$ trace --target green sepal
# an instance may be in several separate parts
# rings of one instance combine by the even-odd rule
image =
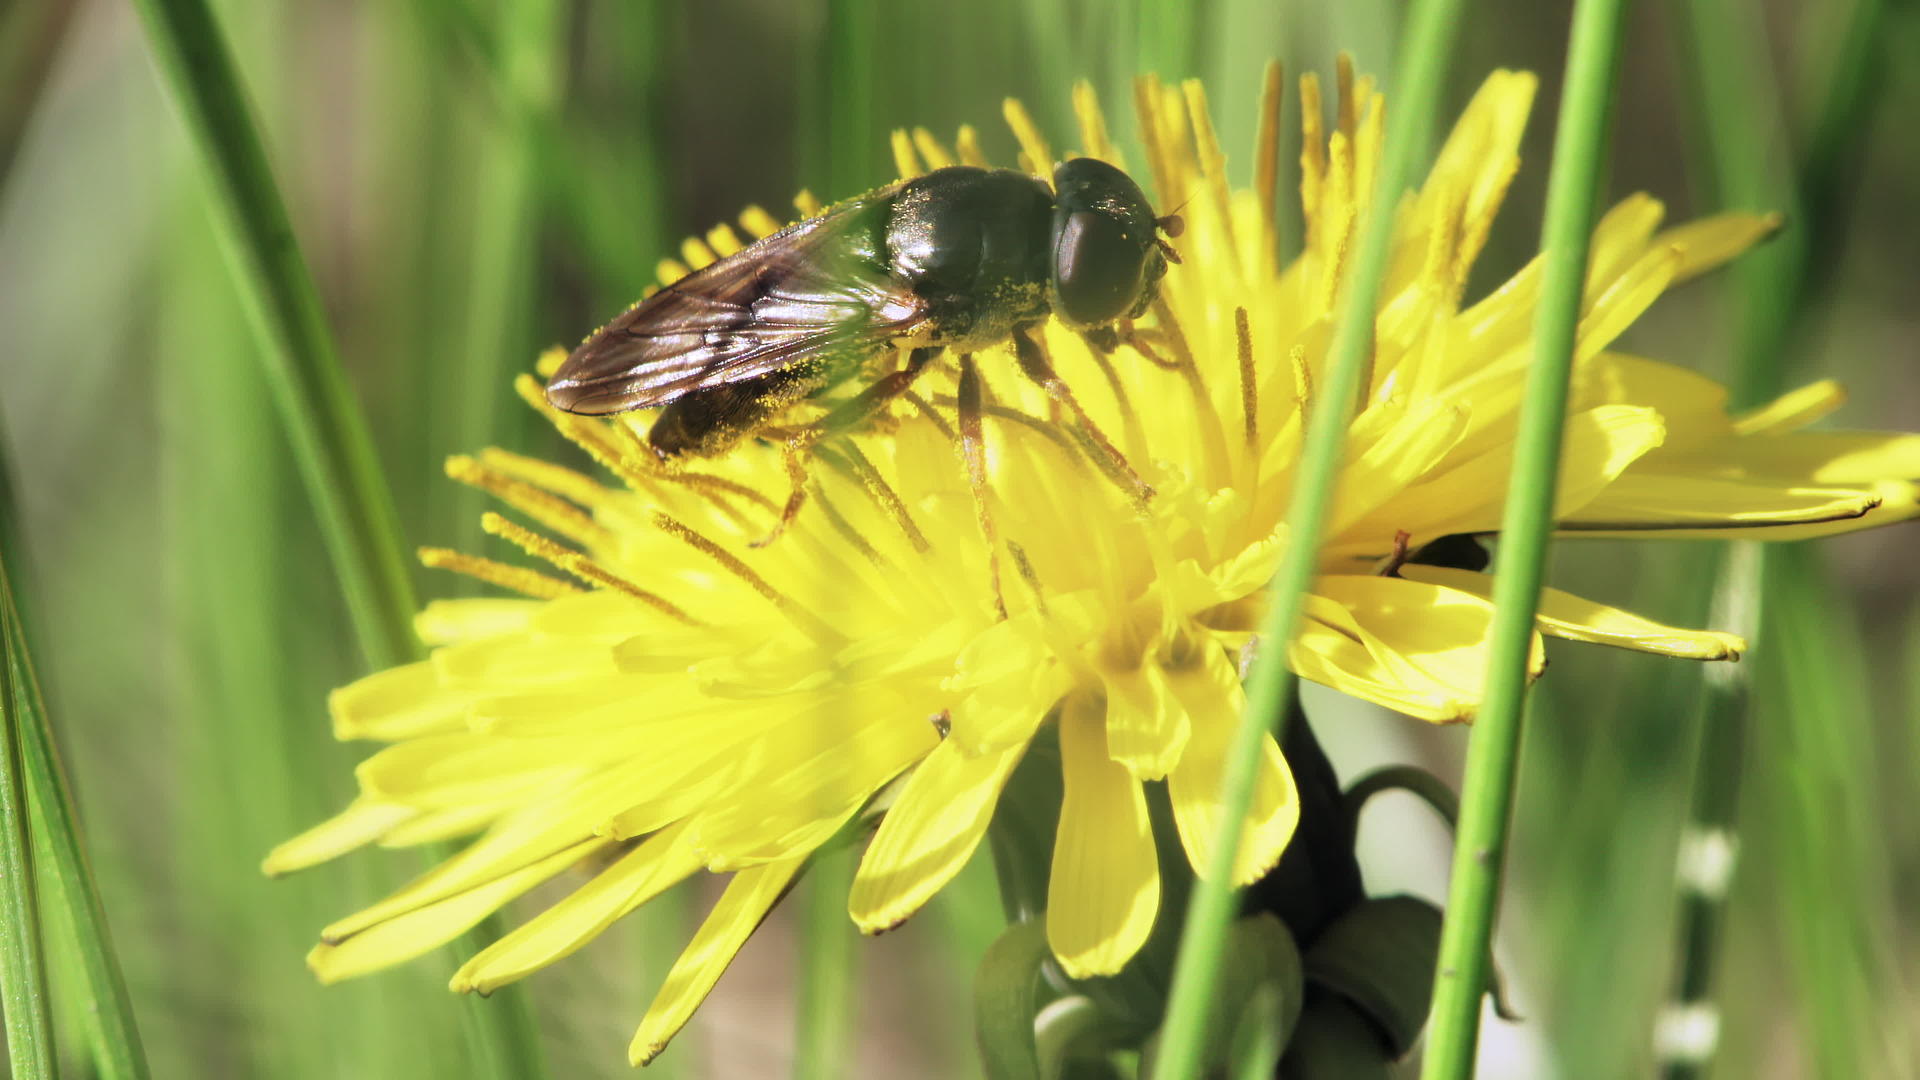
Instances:
[[[1344,999],[1375,1024],[1387,1042],[1390,1057],[1396,1058],[1408,1052],[1426,1022],[1431,1000],[1434,968],[1438,952],[1442,918],[1439,909],[1427,902],[1407,895],[1370,899],[1347,912],[1322,934],[1305,956],[1306,979]]]
[[[1378,1029],[1350,1001],[1338,995],[1317,990],[1310,992],[1276,1075],[1279,1080],[1391,1080],[1395,1056],[1382,1041]]]
[[[1014,924],[998,937],[988,949],[976,973],[974,993],[976,1035],[984,1071],[989,1080],[1043,1080],[1034,1026],[1043,998],[1039,978],[1042,964],[1049,954],[1043,921],[1032,920]]]

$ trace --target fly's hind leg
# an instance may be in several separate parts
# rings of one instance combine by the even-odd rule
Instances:
[[[890,401],[906,392],[924,369],[941,351],[938,346],[911,349],[904,366],[882,377],[820,419],[786,434],[783,450],[784,463],[790,484],[789,496],[771,533],[751,544],[755,548],[767,546],[779,538],[796,518],[806,500],[807,469],[806,462],[814,444],[824,437],[855,428],[885,407]]]
[[[984,412],[981,382],[971,353],[959,356],[960,372],[956,395],[961,452],[975,503],[979,521],[987,546],[989,578],[997,614],[1004,622],[1008,614],[1001,588],[997,532],[989,505],[982,417]]]
[[[1080,405],[1070,389],[1054,370],[1041,343],[1035,335],[1035,324],[1029,324],[1014,328],[1012,335],[1019,366],[1028,378],[1047,392],[1050,398],[1072,414],[1080,427],[1124,480],[1137,502],[1143,505],[1152,498],[1154,491],[1141,477],[1124,456]]]

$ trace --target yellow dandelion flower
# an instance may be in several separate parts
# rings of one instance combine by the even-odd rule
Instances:
[[[386,900],[327,927],[309,962],[328,981],[382,968],[434,948],[540,883],[570,874],[575,888],[461,967],[452,987],[482,993],[557,961],[660,892],[703,871],[732,877],[645,1016],[630,1053],[637,1064],[661,1052],[814,852],[851,826],[876,821],[849,897],[852,920],[871,933],[906,920],[959,871],[981,841],[1007,777],[1044,724],[1057,729],[1064,786],[1045,920],[1053,955],[1075,977],[1116,973],[1143,945],[1160,904],[1148,785],[1162,785],[1189,862],[1209,866],[1224,755],[1244,702],[1239,673],[1281,552],[1305,408],[1323,371],[1336,292],[1361,218],[1381,150],[1382,97],[1344,70],[1332,124],[1323,124],[1318,82],[1303,79],[1302,253],[1282,266],[1273,206],[1280,78],[1269,72],[1252,190],[1231,189],[1200,85],[1139,82],[1135,102],[1156,206],[1183,206],[1182,260],[1126,348],[1105,356],[1056,324],[1045,347],[1093,417],[1157,491],[1145,506],[1041,390],[985,355],[988,505],[1000,542],[990,549],[954,439],[952,365],[932,371],[884,422],[816,450],[806,508],[778,542],[758,548],[786,491],[779,451],[753,444],[684,472],[663,473],[643,447],[648,415],[595,420],[553,412],[530,377],[521,392],[616,481],[497,451],[449,463],[452,477],[490,491],[537,529],[491,514],[485,526],[560,574],[432,549],[423,558],[514,590],[525,598],[434,602],[418,618],[433,658],[362,679],[331,698],[337,735],[392,744],[359,766],[360,797],[340,815],[271,853],[266,869],[284,873],[360,847],[475,837],[459,854]],[[1321,571],[1286,659],[1304,677],[1429,721],[1469,720],[1481,698],[1491,579],[1417,560],[1433,541],[1497,530],[1540,276],[1537,264],[1470,304],[1463,289],[1510,179],[1536,85],[1532,75],[1496,72],[1470,103],[1422,189],[1400,201],[1365,399],[1351,428]],[[1635,195],[1597,224],[1556,510],[1565,535],[1786,538],[1842,531],[1920,514],[1920,436],[1799,431],[1840,401],[1825,382],[1730,418],[1721,386],[1684,370],[1608,348],[1667,287],[1730,259],[1777,227],[1772,217],[1733,213],[1662,231],[1660,203]],[[1537,625],[1547,635],[1705,660],[1738,657],[1738,637],[1665,625],[1550,589]],[[1277,862],[1299,816],[1292,778],[1270,738],[1233,879],[1250,882]],[[981,155],[966,129],[951,150],[923,130],[894,139],[901,174]],[[1089,92],[1076,92],[1082,151],[1124,167]],[[743,243],[722,228],[662,269],[669,278]],[[1053,160],[1034,123],[1009,103],[1024,168]],[[776,226],[757,209],[740,221],[756,237]]]

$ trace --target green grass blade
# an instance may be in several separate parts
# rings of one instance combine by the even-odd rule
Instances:
[[[25,641],[4,560],[0,558],[0,880],[6,883],[0,889],[0,1003],[4,1008],[10,1075],[21,1080],[55,1077],[56,1048],[53,1037],[24,771],[22,758],[27,735],[25,684],[29,667],[24,652]]]
[[[391,499],[384,485],[371,440],[345,380],[312,276],[294,235],[227,46],[206,0],[137,0],[162,76],[203,158],[213,186],[237,286],[268,348],[262,352],[273,391],[332,558],[363,652],[373,666],[389,666],[421,655],[410,624],[416,603]]]
[[[1486,692],[1470,740],[1423,1077],[1429,1080],[1462,1080],[1471,1075],[1478,1038],[1481,997],[1489,984],[1492,925],[1507,842],[1535,616],[1544,575],[1575,338],[1623,19],[1620,0],[1581,0],[1575,11],[1546,206],[1542,245],[1546,262],[1534,333],[1534,357],[1520,413],[1513,469],[1501,527]]]
[[[263,353],[269,381],[336,570],[363,653],[374,667],[384,667],[418,658],[423,650],[411,627],[415,602],[394,508],[363,419],[348,388],[314,282],[292,230],[225,40],[205,0],[138,0],[139,8],[164,79],[204,160],[217,197],[223,239],[236,266],[236,286],[268,347]],[[470,998],[464,1013],[475,1053],[488,1074],[519,1080],[543,1074],[537,1033],[521,994],[514,991],[487,1004]],[[462,939],[468,949],[489,934],[485,925]]]
[[[144,1080],[150,1074],[128,992],[84,847],[64,770],[52,741],[45,708],[26,648],[26,636],[12,594],[5,598],[11,623],[8,645],[13,661],[15,720],[23,746],[24,781],[36,855],[43,863],[36,876],[50,922],[69,938],[71,954],[77,961],[89,1044],[95,1074],[104,1080]],[[0,558],[0,587],[4,587],[5,560]]]
[[[1291,532],[1287,552],[1272,584],[1271,603],[1260,636],[1266,644],[1249,682],[1247,709],[1234,736],[1223,781],[1223,813],[1214,864],[1196,885],[1183,927],[1157,1069],[1161,1080],[1190,1080],[1199,1075],[1208,1015],[1237,898],[1229,880],[1255,783],[1259,749],[1293,690],[1282,643],[1291,639],[1317,568],[1317,548],[1326,524],[1348,420],[1362,390],[1362,377],[1371,349],[1374,317],[1390,249],[1394,205],[1416,176],[1417,148],[1426,146],[1460,8],[1459,0],[1424,0],[1413,7],[1391,90],[1396,103],[1390,114],[1383,157],[1371,205],[1376,208],[1363,223],[1353,272],[1345,284],[1329,356],[1329,375],[1312,408],[1288,521]]]
[[[1889,995],[1891,972],[1868,942],[1849,937],[1839,924],[1885,931],[1893,916],[1860,807],[1870,806],[1875,754],[1860,730],[1868,705],[1860,689],[1867,679],[1848,640],[1857,633],[1829,611],[1828,584],[1810,550],[1755,551],[1737,578],[1730,570],[1725,592],[1765,596],[1754,663],[1767,686],[1757,710],[1749,697],[1710,688],[1700,753],[1695,762],[1691,836],[1731,838],[1744,772],[1739,747],[1756,742],[1768,760],[1793,764],[1757,772],[1753,805],[1782,816],[1762,834],[1776,837],[1770,869],[1777,885],[1763,891],[1776,902],[1812,1059],[1822,1074],[1846,1075],[1892,1068],[1907,1040],[1870,1006]],[[1786,235],[1736,265],[1734,406],[1753,406],[1778,395],[1819,287],[1838,275],[1815,273],[1841,241],[1846,190],[1864,152],[1867,113],[1892,56],[1885,40],[1885,5],[1877,0],[1853,4],[1833,55],[1820,73],[1805,154],[1796,162],[1786,160],[1785,113],[1770,77],[1772,62],[1763,22],[1750,9],[1720,0],[1699,0],[1686,6],[1684,27],[1696,48],[1688,52],[1715,200],[1722,206],[1787,211]],[[1675,1004],[1696,1011],[1712,1008],[1722,917],[1719,898],[1683,894]],[[1671,1060],[1666,1075],[1677,1080],[1703,1075],[1710,1049]],[[1813,783],[1847,793],[1842,800],[1809,797]]]
[[[453,435],[455,446],[472,450],[498,440],[509,420],[532,416],[505,392],[515,374],[530,367],[535,351],[533,320],[543,166],[548,159],[564,41],[561,7],[552,0],[513,0],[499,8],[496,58],[490,69],[495,87],[492,124],[483,138],[472,221],[468,303],[463,348],[443,354],[452,370],[441,373],[446,385],[459,387]],[[462,516],[467,547],[479,546],[478,508]]]

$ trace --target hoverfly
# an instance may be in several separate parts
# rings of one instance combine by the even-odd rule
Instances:
[[[980,384],[972,353],[1012,340],[1021,371],[1070,412],[1144,497],[1152,493],[1087,416],[1047,359],[1035,332],[1051,315],[1110,352],[1115,322],[1139,317],[1152,305],[1174,250],[1160,234],[1179,235],[1178,217],[1156,218],[1140,187],[1122,171],[1098,159],[1077,158],[1056,166],[1052,185],[1020,171],[950,166],[848,200],[695,271],[641,301],[591,336],[568,356],[546,388],[550,403],[566,411],[594,416],[661,406],[647,439],[661,459],[722,454],[746,437],[766,433],[789,406],[839,386],[889,351],[906,350],[906,360],[787,439],[794,488],[774,536],[799,512],[805,473],[795,462],[814,438],[858,426],[901,395],[943,349],[960,356],[958,400],[963,451],[976,495],[984,488]]]

